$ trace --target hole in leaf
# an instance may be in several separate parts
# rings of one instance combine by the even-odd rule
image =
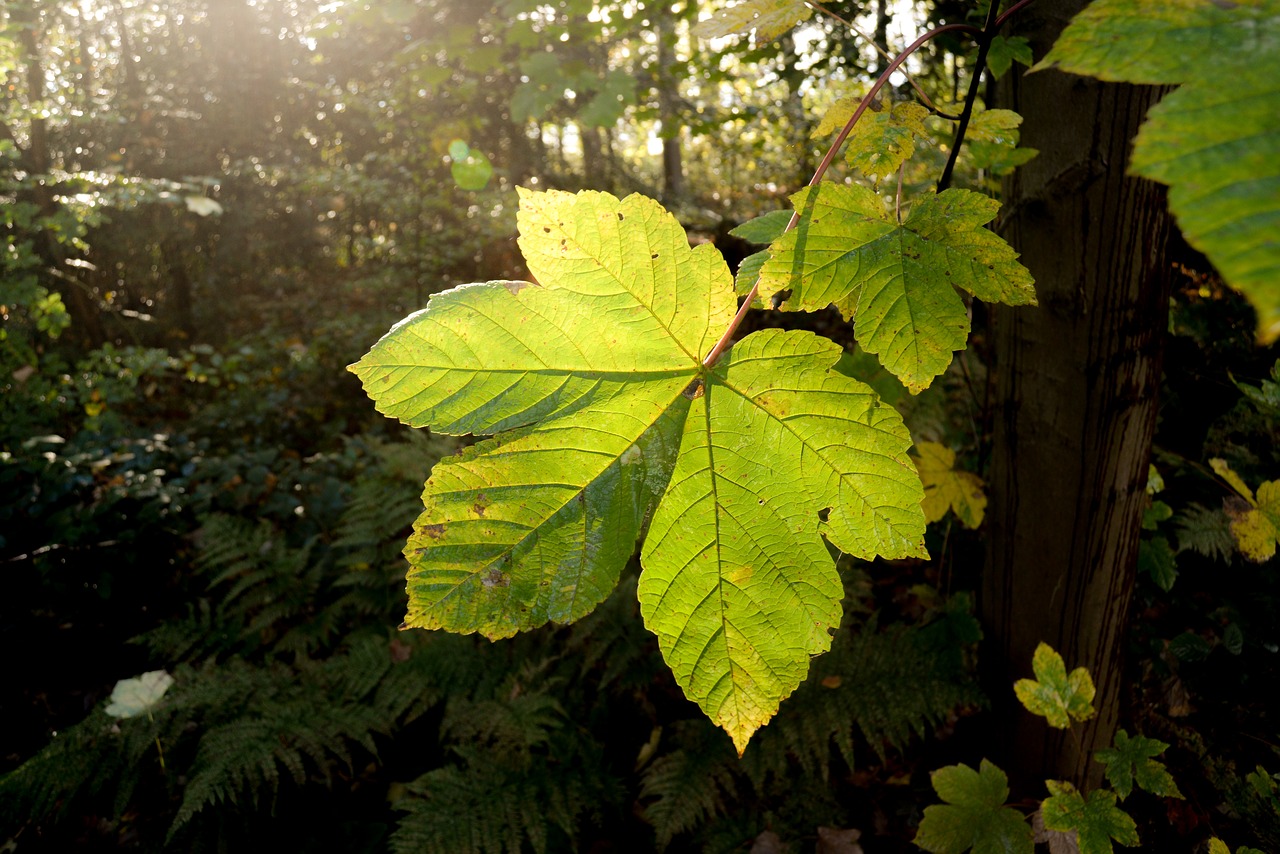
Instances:
[[[784,289],[774,294],[771,300],[771,307],[776,310],[793,294],[793,290],[788,288],[789,289]]]
[[[818,515],[819,519],[824,523],[828,521],[831,508],[827,507],[819,510]]]

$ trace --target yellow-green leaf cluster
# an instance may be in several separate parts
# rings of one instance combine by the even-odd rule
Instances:
[[[1015,684],[1015,694],[1028,711],[1045,717],[1050,726],[1061,729],[1069,727],[1072,719],[1079,721],[1089,720],[1095,713],[1092,702],[1096,689],[1086,668],[1078,667],[1068,675],[1062,657],[1046,643],[1040,643],[1034,653],[1032,663],[1035,679],[1020,679]]]
[[[921,442],[916,445],[916,466],[920,475],[925,494],[923,506],[927,523],[940,521],[950,509],[969,529],[981,526],[987,502],[983,489],[983,481],[977,475],[955,468],[955,453],[945,446],[932,442]]]
[[[1009,245],[983,226],[995,216],[999,203],[971,191],[952,189],[918,200],[904,222],[899,222],[877,194],[864,186],[825,183],[803,189],[791,198],[800,215],[798,227],[776,239],[760,272],[760,296],[767,305],[776,294],[785,310],[817,311],[833,304],[855,325],[855,338],[863,349],[878,356],[882,364],[915,394],[924,389],[951,361],[953,351],[964,348],[970,326],[967,311],[957,287],[985,300],[1016,305],[1036,304],[1032,278]]]
[[[929,114],[928,109],[913,101],[901,101],[891,105],[875,104],[864,112],[847,139],[845,155],[849,163],[874,180],[893,173],[914,154],[917,137],[926,135],[924,120]],[[837,132],[851,119],[861,99],[843,98],[834,103],[811,135],[817,138]]]
[[[1243,506],[1240,502],[1228,503],[1227,512],[1232,519],[1231,531],[1242,554],[1249,559],[1258,562],[1266,561],[1275,555],[1280,537],[1280,481],[1266,481],[1259,486],[1256,495],[1223,459],[1215,458],[1209,461],[1213,470],[1229,484],[1244,500]]]

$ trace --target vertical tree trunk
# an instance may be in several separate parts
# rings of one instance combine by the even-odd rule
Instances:
[[[669,206],[675,206],[684,195],[685,187],[680,133],[681,127],[677,106],[678,82],[670,72],[675,44],[675,36],[670,9],[664,6],[658,13],[656,21],[657,55],[656,85],[662,134],[662,154],[663,176],[662,202]]]
[[[1134,578],[1167,316],[1168,276],[1163,254],[1169,221],[1162,187],[1125,176],[1131,141],[1157,90],[1109,84],[1048,70],[1027,76],[1014,72],[1002,79],[1002,104],[1023,114],[1023,142],[1041,153],[1008,181],[1005,233],[1037,280],[1039,308],[999,308],[994,312],[998,410],[990,482],[990,542],[980,606],[988,635],[987,661],[993,664],[997,726],[1011,753],[1001,758],[1026,794],[1041,795],[1045,776],[1096,784],[1102,768],[1091,760],[1092,751],[1111,743],[1123,694],[1123,648]],[[1079,741],[1016,708],[1010,680],[1029,674],[1032,651],[1041,640],[1061,651],[1069,668],[1087,666],[1097,686],[1097,717],[1074,729]],[[1031,38],[1036,57],[1042,56],[1085,0],[1032,5],[1017,18],[1017,31]]]
[[[53,230],[46,227],[35,246],[49,274],[42,278],[49,291],[62,294],[72,325],[66,337],[85,351],[99,345],[106,339],[101,317],[92,295],[80,281],[66,277],[66,250]],[[38,112],[32,112],[28,128],[28,146],[22,153],[23,165],[34,181],[25,193],[43,217],[52,218],[59,212],[60,206],[51,189],[51,150],[46,119]],[[25,66],[28,103],[34,105],[43,101],[45,92],[45,72],[40,53],[39,12],[33,5],[13,12],[13,22],[17,27]]]

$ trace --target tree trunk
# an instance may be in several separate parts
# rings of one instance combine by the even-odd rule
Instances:
[[[1001,82],[1002,104],[1023,114],[1023,142],[1041,153],[1007,182],[1005,233],[1036,279],[1039,308],[997,308],[994,313],[996,399],[1004,402],[995,419],[993,460],[990,474],[989,549],[980,606],[987,633],[986,661],[993,665],[991,687],[996,704],[995,725],[1010,753],[1001,757],[1016,786],[1029,795],[1042,795],[1045,777],[1096,785],[1102,769],[1090,755],[1111,742],[1124,694],[1123,649],[1133,586],[1160,376],[1169,287],[1164,250],[1170,222],[1162,187],[1125,175],[1130,143],[1158,90],[1098,82],[1053,70],[1027,76],[1010,72]],[[1017,708],[1010,681],[1030,674],[1033,649],[1043,640],[1063,654],[1068,668],[1087,666],[1097,686],[1097,717],[1067,733],[1046,728],[1043,720]],[[1031,38],[1036,57],[1042,56],[1086,0],[1032,5],[1016,19],[1018,32]]]

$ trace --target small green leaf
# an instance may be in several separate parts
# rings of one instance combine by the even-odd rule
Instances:
[[[1222,644],[1225,649],[1232,655],[1240,655],[1243,650],[1244,638],[1243,631],[1239,623],[1233,622],[1226,626],[1223,633]]]
[[[110,716],[123,719],[137,716],[147,712],[156,705],[174,682],[173,677],[163,670],[146,672],[138,677],[118,681],[113,690],[105,712]]]
[[[1139,542],[1138,571],[1149,576],[1160,589],[1169,592],[1177,579],[1176,555],[1165,537],[1156,537],[1150,540],[1143,540]]]
[[[1260,386],[1254,386],[1232,379],[1233,382],[1243,395],[1262,410],[1276,414],[1280,414],[1280,359],[1271,368],[1271,380],[1261,380]]]
[[[1139,735],[1132,738],[1122,729],[1117,731],[1114,741],[1114,747],[1098,750],[1095,754],[1096,759],[1106,766],[1106,777],[1121,799],[1127,798],[1136,782],[1139,788],[1158,796],[1179,798],[1183,797],[1163,763],[1154,760],[1169,747],[1166,743]]]
[[[769,245],[783,233],[792,216],[792,212],[788,210],[777,210],[756,217],[733,228],[729,233],[746,241],[760,245]]]
[[[753,41],[757,46],[771,42],[811,16],[814,11],[802,0],[741,0],[733,6],[718,12],[711,17],[696,24],[692,29],[692,33],[699,38],[709,39],[754,32]]]
[[[1181,661],[1197,662],[1205,659],[1212,653],[1212,647],[1209,642],[1194,632],[1186,631],[1169,640],[1168,651]]]
[[[1032,830],[1022,813],[1004,805],[1009,795],[1006,774],[984,758],[978,771],[963,764],[941,768],[931,773],[932,786],[945,804],[926,807],[914,843],[919,847],[934,854],[960,854],[971,849],[980,854],[1032,854],[1034,847]]]
[[[998,79],[1006,73],[1012,66],[1016,62],[1029,67],[1033,62],[1033,54],[1027,39],[1019,36],[1006,38],[1001,36],[997,36],[992,39],[987,57],[987,64],[994,78]]]
[[[1173,513],[1172,509],[1166,502],[1156,500],[1152,502],[1150,506],[1144,510],[1141,526],[1144,530],[1155,531],[1160,523],[1167,520],[1172,517]]]
[[[1068,782],[1045,781],[1052,796],[1041,803],[1041,813],[1046,829],[1060,832],[1075,832],[1080,854],[1113,854],[1112,839],[1124,846],[1137,846],[1139,842],[1136,825],[1131,817],[1117,806],[1117,794],[1105,789],[1091,791],[1087,800]]]
[[[1092,704],[1095,688],[1087,669],[1078,667],[1068,675],[1062,657],[1047,644],[1040,642],[1033,656],[1033,670],[1036,680],[1022,679],[1015,683],[1015,692],[1020,702],[1031,712],[1045,717],[1051,726],[1062,729],[1069,727],[1072,719],[1083,722],[1096,714]]]
[[[1027,162],[1039,153],[1036,149],[1018,148],[1022,118],[1018,113],[1005,109],[987,109],[979,112],[974,116],[966,133],[965,142],[975,167],[988,170],[997,175],[1002,175]]]
[[[771,256],[761,270],[759,294],[766,305],[775,294],[791,289],[781,308],[816,312],[834,303],[855,325],[855,339],[916,394],[949,365],[954,350],[964,348],[970,324],[957,286],[985,300],[1020,305],[1036,303],[1032,279],[1008,244],[982,225],[994,217],[999,205],[992,199],[966,190],[950,189],[916,202],[905,222],[899,224],[878,195],[864,186],[827,183],[801,190],[791,198],[800,215],[798,227],[780,236],[770,248]]]

